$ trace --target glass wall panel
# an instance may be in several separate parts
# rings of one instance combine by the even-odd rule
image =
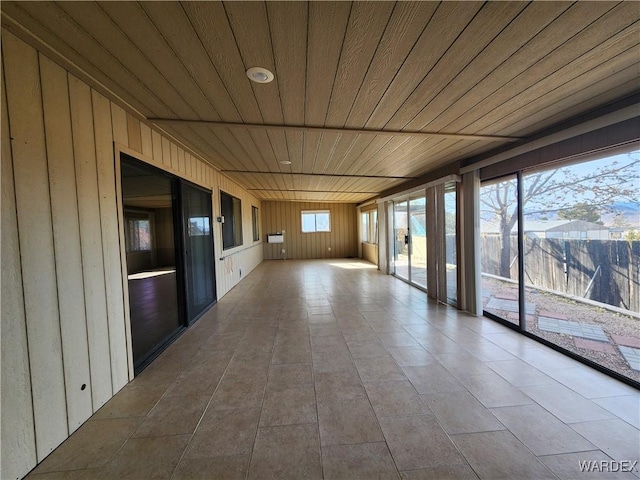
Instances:
[[[457,193],[456,191],[457,183],[453,182],[445,185],[444,199],[445,239],[445,257],[447,302],[457,306],[457,225],[456,221],[457,209]]]
[[[121,163],[122,189],[124,216],[132,345],[134,368],[138,371],[151,361],[157,354],[184,326],[181,316],[179,297],[180,282],[176,270],[175,204],[177,197],[177,181],[155,169],[146,166],[136,161],[123,158]]]
[[[395,265],[395,274],[400,277],[409,280],[409,235],[407,211],[408,201],[402,202],[394,202],[394,231],[395,247],[394,251]]]
[[[182,184],[182,200],[185,228],[184,236],[185,258],[185,268],[187,292],[187,305],[188,318],[191,322],[200,315],[205,308],[213,303],[215,299],[214,264],[213,257],[213,244],[211,226],[211,193],[197,188],[184,184]]]
[[[481,263],[482,279],[482,294],[484,311],[519,326],[519,318],[520,312],[519,305],[517,223],[518,214],[517,203],[517,180],[515,176],[501,178],[495,181],[485,182],[481,185],[480,196]]]
[[[426,199],[424,195],[420,197],[409,200],[409,226],[410,240],[409,245],[411,276],[411,282],[423,288],[427,289],[427,243],[426,220]]]
[[[525,288],[527,305],[532,314],[527,316],[527,331],[636,381],[640,381],[640,308],[638,266],[640,262],[640,151],[601,159],[523,174]]]

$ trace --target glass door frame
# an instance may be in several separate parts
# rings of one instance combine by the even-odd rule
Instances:
[[[393,222],[392,227],[393,237],[393,265],[392,274],[402,280],[423,291],[427,292],[427,276],[428,266],[426,263],[426,256],[428,256],[426,234],[425,235],[425,284],[416,283],[412,270],[413,243],[414,241],[411,225],[411,200],[424,199],[425,205],[425,233],[426,231],[426,219],[427,201],[426,190],[419,190],[420,194],[414,192],[411,194],[396,198],[392,200],[390,210],[393,214]],[[398,272],[398,243],[398,239],[397,218],[396,213],[403,213],[406,217],[407,231],[405,243],[403,244],[407,246],[407,257],[406,276]],[[405,208],[395,208],[402,204],[406,204]]]

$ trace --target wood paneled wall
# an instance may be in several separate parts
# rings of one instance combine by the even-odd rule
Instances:
[[[213,213],[219,212],[219,188],[242,198],[245,245],[222,253],[220,224],[214,224],[215,236],[217,298],[221,297],[252,269],[262,261],[262,243],[251,241],[251,204],[261,208],[261,202],[161,133],[145,124],[9,32],[2,30],[2,241],[1,258],[2,288],[1,478],[21,478],[71,434],[132,378],[128,300],[121,203],[117,193],[119,165],[113,147],[197,184],[212,190]]]
[[[262,231],[261,236],[264,246],[264,259],[292,258],[297,259],[337,258],[356,257],[358,252],[356,204],[324,203],[285,202],[273,202],[263,201],[262,206]],[[331,232],[302,233],[301,224],[301,214],[303,210],[330,210]],[[267,234],[279,233],[284,231],[284,244],[267,244]]]

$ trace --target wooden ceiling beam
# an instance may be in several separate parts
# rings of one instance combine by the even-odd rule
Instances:
[[[166,125],[205,125],[211,128],[218,128],[260,130],[271,130],[326,133],[383,136],[390,136],[394,137],[401,136],[419,138],[450,138],[460,140],[498,142],[516,142],[525,139],[520,137],[506,136],[434,132],[390,130],[362,129],[307,126],[293,125],[261,124],[209,121],[203,120],[189,120],[165,118],[148,118],[147,120],[159,126]]]

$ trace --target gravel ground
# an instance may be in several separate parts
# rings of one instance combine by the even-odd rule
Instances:
[[[612,335],[640,338],[640,319],[583,303],[544,291],[528,289],[526,301],[536,305],[535,314],[527,316],[527,330],[536,335],[619,373],[640,383],[640,372],[631,369],[626,361],[619,351]],[[601,352],[577,347],[571,335],[549,332],[537,329],[537,316],[540,311],[558,312],[564,315],[570,321],[600,326],[605,331],[614,349],[614,353]],[[483,287],[493,295],[517,298],[517,287],[513,284],[489,278],[483,278]],[[509,319],[509,312],[493,311],[496,315],[514,321],[513,314]],[[482,300],[485,306],[490,298],[486,297]]]

